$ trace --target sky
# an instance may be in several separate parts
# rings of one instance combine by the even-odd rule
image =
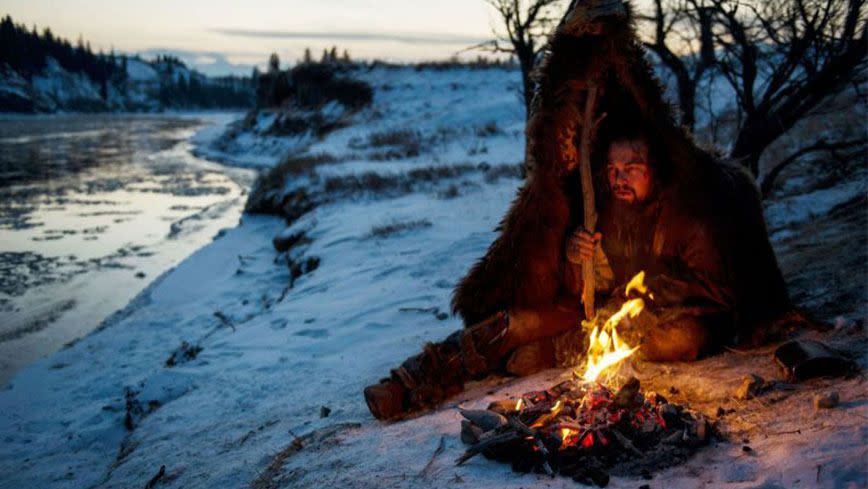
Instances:
[[[315,57],[319,57],[323,49],[335,45],[357,59],[381,59],[393,61],[441,60],[491,37],[492,26],[498,25],[494,11],[482,0],[235,0],[0,0],[0,13],[12,15],[13,21],[42,29],[47,26],[56,34],[74,41],[80,36],[91,43],[92,48],[149,56],[159,53],[174,54],[206,74],[249,74],[254,65],[264,67],[270,52],[277,52],[284,66],[301,58],[305,47],[310,47]]]

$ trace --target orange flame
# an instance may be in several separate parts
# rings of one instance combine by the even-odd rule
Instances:
[[[631,347],[618,336],[617,326],[625,317],[634,318],[643,310],[645,304],[642,298],[627,300],[618,311],[606,320],[602,327],[596,326],[596,319],[582,322],[583,326],[592,330],[589,337],[589,345],[587,353],[587,362],[585,370],[581,375],[582,379],[587,382],[597,381],[603,373],[618,365],[624,360],[634,354],[638,347]],[[635,291],[653,298],[644,283],[644,270],[632,278],[626,288],[625,293],[628,297],[631,291]]]
[[[574,437],[579,434],[578,431],[573,430],[568,428],[562,428],[560,431],[561,443],[561,447],[564,447],[574,442]]]

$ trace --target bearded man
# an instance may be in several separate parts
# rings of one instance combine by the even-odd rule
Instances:
[[[386,379],[364,390],[370,411],[378,418],[390,419],[436,403],[461,390],[466,380],[481,378],[493,372],[526,375],[574,358],[582,346],[581,262],[594,256],[597,267],[597,295],[606,302],[600,312],[603,317],[615,311],[624,300],[624,287],[635,274],[645,271],[647,288],[654,293],[647,310],[618,329],[629,344],[640,346],[640,356],[651,361],[692,361],[736,342],[737,299],[720,244],[730,242],[717,236],[713,225],[701,216],[679,205],[667,180],[668,169],[652,158],[647,136],[635,131],[615,135],[609,144],[603,178],[605,188],[598,232],[592,232],[579,228],[566,239],[559,295],[552,307],[514,308],[453,334],[443,342],[427,345],[423,352],[407,360]]]
[[[752,178],[739,168],[696,144],[666,103],[633,27],[630,5],[619,0],[574,0],[550,41],[547,54],[537,70],[537,89],[527,127],[526,180],[498,229],[500,235],[456,287],[452,305],[467,326],[439,343],[432,343],[391,372],[391,376],[365,389],[366,404],[377,419],[392,419],[436,404],[462,390],[466,381],[501,372],[523,375],[560,364],[574,362],[583,345],[580,262],[594,256],[596,302],[604,305],[595,314],[605,319],[623,303],[626,283],[641,270],[646,273],[646,285],[653,294],[640,316],[618,328],[646,361],[694,360],[731,344],[757,343],[786,323],[792,307],[767,234],[760,199]],[[596,206],[601,217],[597,230],[582,230],[583,198],[577,165],[580,147],[587,147],[596,177]],[[589,146],[577,145],[577,135],[601,121]]]

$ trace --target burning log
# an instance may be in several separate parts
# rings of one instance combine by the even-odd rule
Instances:
[[[471,446],[455,461],[459,466],[478,454],[512,465],[515,471],[555,474],[571,477],[580,482],[606,486],[610,471],[635,475],[652,472],[682,461],[708,441],[710,427],[704,417],[693,415],[680,406],[669,403],[664,397],[654,393],[642,394],[638,380],[632,377],[616,392],[597,382],[569,381],[544,391],[527,393],[517,400],[505,400],[492,403],[488,410],[462,411],[462,440]]]

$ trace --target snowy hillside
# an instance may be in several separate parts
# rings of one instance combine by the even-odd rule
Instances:
[[[476,385],[435,412],[390,425],[372,419],[360,393],[428,341],[441,339],[462,325],[447,314],[452,287],[494,239],[494,230],[520,185],[517,163],[523,159],[523,109],[515,90],[519,73],[499,70],[419,70],[377,69],[360,75],[376,89],[373,107],[351,115],[348,126],[320,139],[289,140],[261,133],[207,144],[216,131],[200,134],[201,151],[227,162],[258,166],[280,164],[286,177],[261,190],[257,198],[277,211],[300,201],[311,208],[287,228],[283,218],[251,215],[160,278],[88,337],[22,371],[0,395],[0,487],[142,487],[154,479],[157,487],[213,488],[386,487],[578,487],[572,480],[513,474],[508,467],[479,458],[457,468],[452,461],[462,453],[457,406],[475,407],[552,384],[565,372],[550,371],[520,380],[492,380]],[[653,480],[613,477],[610,487],[722,488],[864,487],[868,401],[861,379],[815,381],[763,398],[740,402],[731,396],[745,374],[779,376],[766,351],[748,354],[728,353],[691,365],[638,365],[639,376],[648,389],[673,392],[672,398],[718,420],[725,437],[687,463],[657,474]],[[823,244],[801,240],[820,216],[840,238],[863,244],[860,259],[864,266],[864,228],[841,224],[864,209],[864,174],[861,185],[840,186],[824,208],[805,213],[796,198],[772,207],[778,245],[788,278],[799,271],[798,253],[823,250]],[[828,341],[864,349],[864,303],[843,302],[823,312],[842,316]],[[843,405],[817,415],[811,401],[816,392],[839,391]],[[852,271],[831,286],[857,294],[864,291]],[[273,237],[296,237],[288,253],[275,252]],[[836,264],[818,262],[826,273]],[[289,148],[301,153],[284,158]]]
[[[215,81],[181,64],[156,60],[146,61],[137,57],[127,58],[125,78],[108,80],[104,85],[87,76],[84,72],[71,72],[65,69],[54,58],[48,57],[44,68],[29,80],[5,65],[0,66],[0,112],[48,112],[157,111],[169,108],[209,108],[224,107],[245,108],[252,104],[252,87],[246,86],[239,79],[232,83]],[[207,95],[198,95],[199,100],[194,101],[190,91],[191,84],[208,90]]]

